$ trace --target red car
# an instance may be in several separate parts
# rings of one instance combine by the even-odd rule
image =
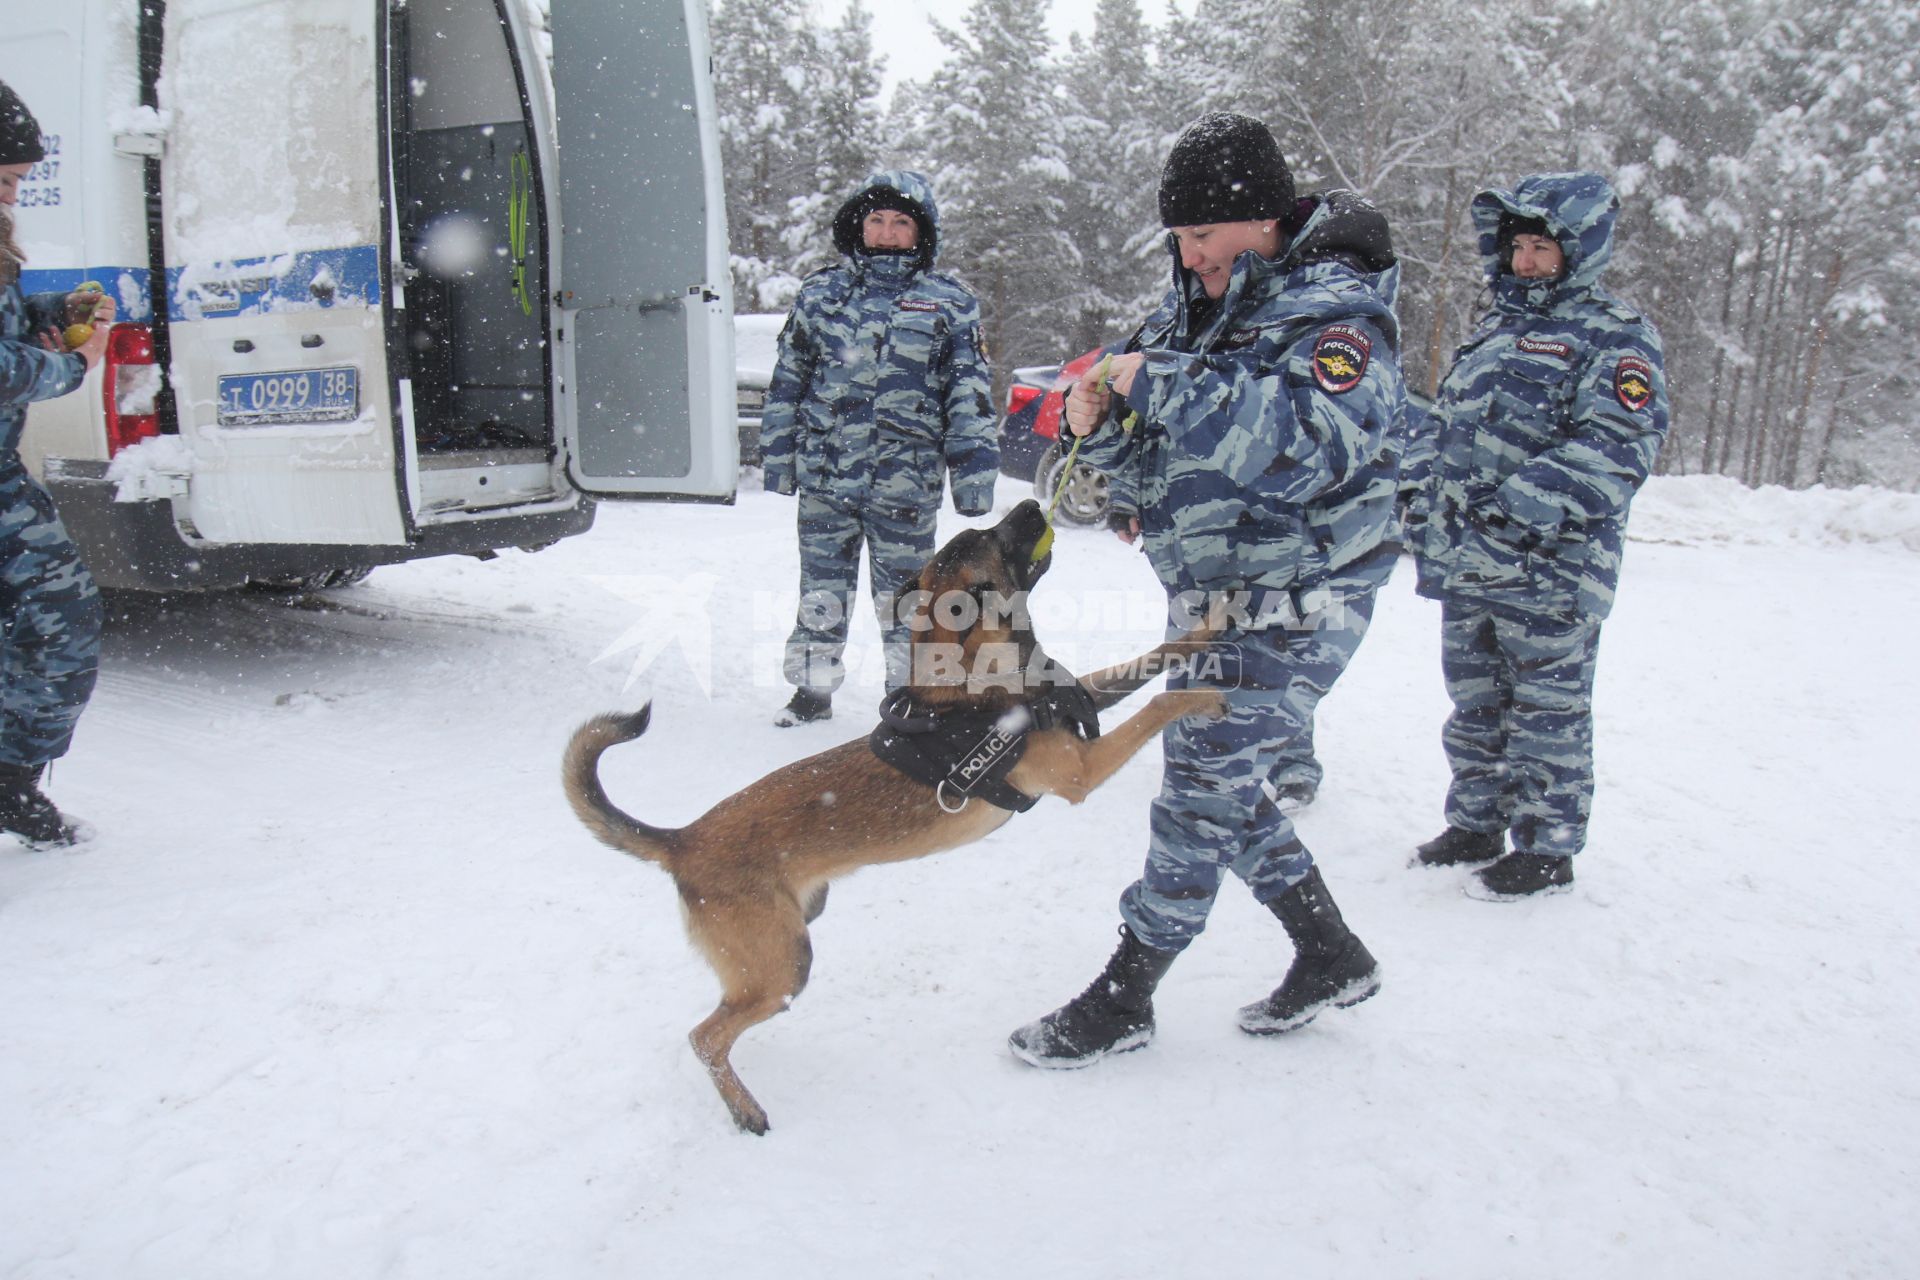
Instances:
[[[1062,366],[1039,366],[1014,369],[1000,430],[1001,472],[1033,481],[1036,499],[1049,506],[1059,483],[1064,453],[1059,443],[1065,392],[1110,349],[1103,347],[1089,351]],[[1110,507],[1109,479],[1105,472],[1084,462],[1076,462],[1056,514],[1063,523],[1100,527],[1106,523]]]

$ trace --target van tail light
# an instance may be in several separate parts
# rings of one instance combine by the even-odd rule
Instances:
[[[1025,385],[1015,385],[1009,387],[1006,415],[1012,416],[1020,412],[1036,399],[1045,394],[1044,389]]]
[[[157,400],[161,385],[161,371],[155,359],[150,328],[137,324],[115,324],[110,331],[104,363],[102,395],[109,458],[138,441],[159,435]]]

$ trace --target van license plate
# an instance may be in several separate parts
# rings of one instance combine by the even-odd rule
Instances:
[[[357,368],[346,367],[223,376],[218,379],[218,424],[225,426],[239,426],[352,421],[359,416]]]

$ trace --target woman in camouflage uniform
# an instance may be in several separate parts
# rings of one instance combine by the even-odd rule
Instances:
[[[1345,923],[1319,870],[1269,786],[1275,764],[1357,649],[1394,556],[1384,540],[1395,497],[1392,432],[1403,407],[1392,304],[1399,274],[1384,216],[1350,191],[1296,199],[1291,176],[1272,133],[1249,117],[1215,112],[1192,123],[1169,153],[1158,194],[1173,261],[1173,289],[1096,385],[1083,380],[1069,397],[1066,416],[1086,455],[1136,499],[1146,551],[1176,607],[1203,617],[1210,598],[1244,596],[1243,621],[1208,653],[1223,665],[1192,680],[1226,687],[1231,711],[1218,722],[1181,721],[1164,733],[1165,779],[1152,809],[1146,869],[1121,897],[1121,942],[1102,974],[1075,1001],[1012,1033],[1011,1051],[1036,1067],[1074,1067],[1147,1043],[1155,1031],[1151,995],[1174,959],[1202,930],[1224,875],[1230,869],[1283,924],[1296,954],[1279,988],[1239,1011],[1239,1026],[1252,1035],[1288,1032],[1330,1007],[1359,1003],[1380,987],[1374,958]]]
[[[775,723],[789,725],[831,717],[831,695],[845,679],[843,661],[863,542],[868,549],[870,585],[886,648],[889,689],[905,683],[906,628],[889,614],[894,593],[932,556],[943,475],[950,473],[955,507],[966,516],[990,511],[998,462],[997,428],[990,410],[990,376],[980,347],[978,306],[973,294],[953,276],[933,270],[938,244],[938,211],[929,184],[915,172],[877,172],[836,212],[833,242],[846,261],[809,276],[782,331],[762,422],[763,475],[768,491],[799,496],[801,596],[798,620],[786,646],[785,675],[797,690]]]
[[[1593,790],[1591,696],[1600,628],[1613,603],[1630,502],[1652,467],[1669,425],[1661,343],[1654,326],[1601,288],[1598,281],[1610,255],[1619,200],[1604,178],[1592,172],[1526,177],[1511,190],[1481,191],[1471,206],[1494,306],[1462,347],[1441,386],[1435,412],[1440,424],[1432,476],[1417,503],[1421,594],[1443,602],[1443,669],[1454,710],[1442,733],[1452,777],[1445,808],[1447,830],[1418,849],[1418,864],[1441,867],[1488,862],[1468,890],[1479,898],[1506,899],[1566,889],[1573,880],[1573,858],[1584,846]]]
[[[73,844],[84,830],[63,816],[38,787],[47,762],[64,754],[95,682],[102,613],[97,590],[44,489],[29,475],[18,453],[28,403],[74,392],[103,357],[115,304],[110,297],[97,305],[93,337],[70,353],[60,335],[64,326],[81,318],[93,298],[61,293],[23,295],[18,282],[25,256],[16,243],[11,213],[22,181],[45,154],[37,121],[10,87],[0,83],[0,610],[4,611],[4,648],[0,655],[0,828],[36,846]]]

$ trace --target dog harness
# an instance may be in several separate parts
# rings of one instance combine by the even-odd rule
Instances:
[[[1030,733],[1063,726],[1085,741],[1099,737],[1098,713],[1091,696],[1077,683],[1050,686],[1027,701],[996,711],[967,710],[947,711],[927,706],[906,687],[892,692],[880,704],[880,722],[869,737],[870,748],[879,759],[916,781],[935,787],[937,801],[944,811],[957,813],[976,795],[997,807],[1023,813],[1039,801],[1006,783],[1006,775],[1022,759]]]

